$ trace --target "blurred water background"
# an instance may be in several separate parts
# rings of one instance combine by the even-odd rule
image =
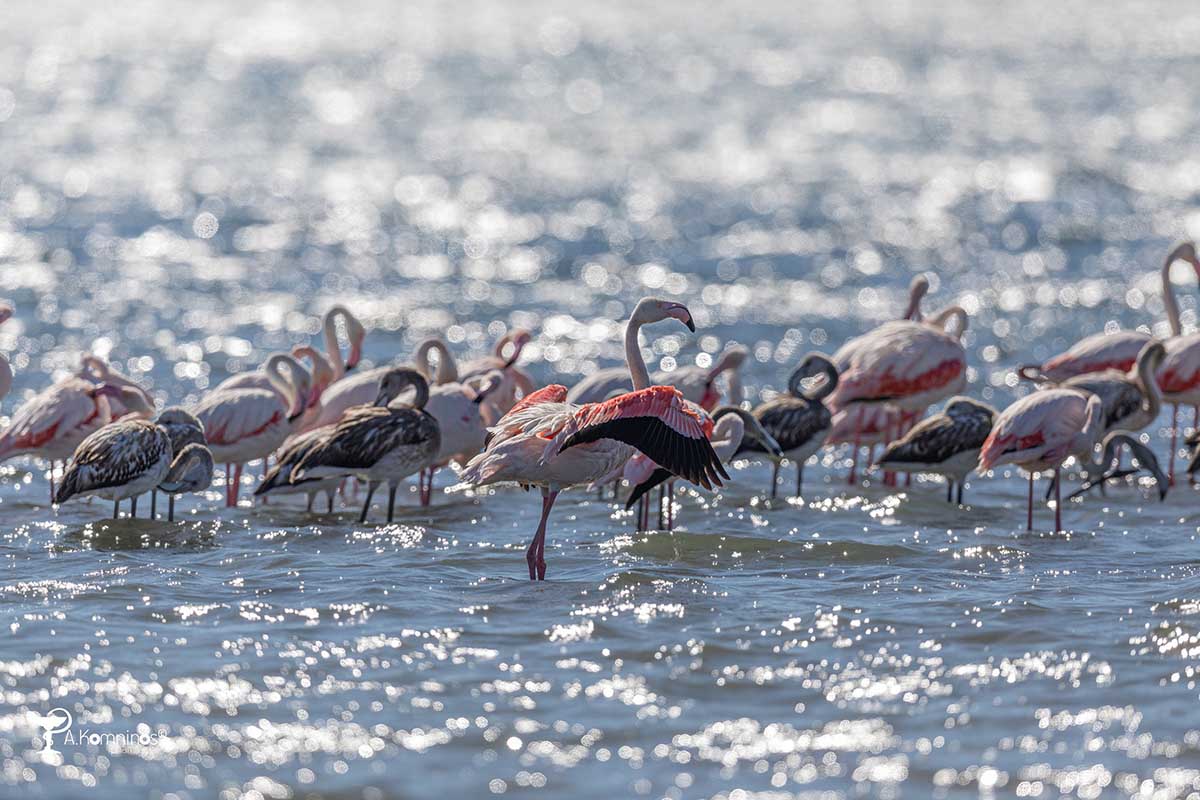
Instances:
[[[804,4],[353,2],[5,2],[0,8],[0,294],[18,308],[0,336],[18,374],[4,416],[91,350],[109,356],[166,402],[190,402],[223,377],[316,334],[323,310],[342,301],[368,323],[367,360],[402,359],[422,336],[443,332],[460,355],[478,354],[514,325],[537,332],[525,358],[539,381],[564,381],[619,360],[622,318],[643,293],[684,299],[700,332],[664,328],[646,342],[659,366],[706,362],[731,341],[751,347],[750,393],[780,389],[803,352],[825,350],[897,313],[912,275],[932,275],[931,307],[957,302],[971,312],[969,393],[1002,406],[1018,392],[1010,367],[1054,354],[1085,334],[1121,327],[1167,332],[1157,271],[1171,242],[1200,234],[1200,10],[1183,2],[904,2]],[[407,497],[399,525],[357,526],[353,511],[322,519],[288,503],[224,511],[218,494],[185,504],[187,522],[106,521],[99,505],[47,509],[44,472],[21,460],[0,473],[0,795],[8,797],[296,798],[483,797],[1200,797],[1196,670],[1200,649],[1200,577],[1194,492],[1182,486],[1162,505],[1130,486],[1067,507],[1068,535],[1023,534],[1023,485],[1015,475],[970,482],[966,509],[950,510],[938,482],[847,491],[833,455],[809,472],[808,504],[761,501],[767,467],[747,466],[721,496],[681,495],[680,531],[633,536],[630,518],[581,491],[564,495],[551,521],[548,584],[524,582],[523,550],[537,519],[537,498],[506,488],[489,497],[439,494],[431,511]],[[154,732],[154,743],[63,746],[58,760],[38,757],[34,717],[58,705],[72,710],[77,730]],[[1196,328],[1196,285],[1183,268],[1176,277],[1187,329]],[[1150,433],[1161,456],[1164,418]]]

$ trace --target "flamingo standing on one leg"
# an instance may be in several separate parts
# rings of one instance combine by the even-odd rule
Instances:
[[[1002,464],[1012,463],[1029,472],[1029,489],[1027,515],[1027,530],[1032,530],[1033,483],[1036,473],[1052,469],[1058,479],[1062,464],[1071,457],[1089,461],[1093,449],[1103,432],[1103,404],[1099,397],[1071,389],[1055,388],[1036,392],[1019,399],[999,414],[987,439],[981,448],[978,470],[984,472]],[[1060,479],[1055,488],[1056,532],[1062,530]]]
[[[546,387],[524,398],[492,428],[486,449],[470,461],[462,477],[463,485],[479,486],[508,481],[542,488],[542,508],[539,525],[525,554],[531,581],[545,579],[545,539],[549,514],[561,489],[593,482],[613,472],[638,450],[677,476],[709,488],[728,477],[706,436],[701,418],[685,404],[682,396],[674,387],[650,387],[650,378],[638,344],[638,330],[643,325],[673,317],[695,330],[690,311],[682,304],[645,297],[634,310],[626,329],[625,344],[627,362],[635,390],[603,402],[578,406],[566,402],[567,389],[559,384]]]
[[[264,458],[277,449],[294,430],[296,423],[304,413],[309,392],[309,374],[290,358],[280,363],[293,373],[287,381],[279,372],[266,373],[272,382],[272,389],[252,388],[237,388],[214,391],[204,397],[192,411],[201,422],[214,460],[226,465],[226,507],[236,506],[243,464]]]

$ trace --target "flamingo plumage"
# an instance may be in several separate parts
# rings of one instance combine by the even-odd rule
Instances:
[[[701,418],[685,404],[682,395],[672,387],[652,386],[637,340],[638,330],[644,324],[675,318],[694,330],[691,313],[682,304],[646,297],[635,308],[626,329],[626,359],[635,390],[599,403],[576,405],[567,402],[567,389],[559,385],[548,386],[527,396],[491,428],[485,450],[470,461],[462,477],[462,485],[479,486],[508,481],[541,488],[543,498],[540,522],[526,553],[530,580],[544,580],[546,571],[544,549],[547,521],[558,493],[567,487],[590,484],[613,472],[638,450],[677,476],[710,488],[728,476],[707,439]]]
[[[1091,453],[1103,433],[1104,422],[1103,403],[1098,396],[1067,388],[1053,388],[1035,392],[1019,399],[1000,413],[980,451],[978,470],[983,472],[1003,464],[1014,464],[1029,472],[1027,529],[1032,531],[1033,480],[1037,473],[1053,469],[1056,482],[1056,531],[1062,530],[1061,514],[1060,473],[1062,463],[1073,457],[1081,461],[1090,460]]]
[[[265,458],[275,451],[295,429],[298,421],[304,413],[309,393],[308,372],[296,365],[289,381],[280,373],[272,372],[264,373],[272,383],[272,388],[238,388],[215,390],[204,397],[192,411],[202,423],[208,445],[216,462],[226,464],[226,505],[231,508],[237,504],[242,468],[246,463]],[[296,362],[288,357],[284,364]]]

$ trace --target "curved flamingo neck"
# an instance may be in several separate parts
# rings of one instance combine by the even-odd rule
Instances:
[[[627,365],[630,372],[634,391],[645,389],[651,386],[650,376],[639,347],[639,335],[640,329],[644,323],[644,314],[640,303],[631,316],[626,328],[625,337],[625,350]]]
[[[270,358],[265,366],[265,372],[270,383],[288,401],[289,407],[288,411],[289,415],[299,414],[306,408],[307,399],[304,395],[298,373],[303,370],[291,357],[284,355],[275,355]]]
[[[339,315],[336,311],[326,315],[324,322],[324,328],[323,332],[327,356],[333,369],[335,380],[340,379],[346,374],[346,363],[341,351],[337,336],[336,323]]]
[[[1152,420],[1156,419],[1161,411],[1162,395],[1156,375],[1156,366],[1149,352],[1144,352],[1135,365],[1136,375],[1136,380],[1139,385],[1143,395],[1146,399],[1143,405],[1145,411]]]
[[[1179,307],[1170,278],[1171,266],[1177,258],[1177,250],[1173,250],[1167,257],[1163,265],[1161,272],[1163,300],[1172,336],[1177,337],[1181,335],[1182,330]]]
[[[430,375],[434,383],[439,385],[459,381],[460,375],[456,361],[447,344],[439,338],[431,337],[421,342],[418,346],[415,358],[416,365],[426,373]],[[439,358],[436,373],[431,371],[429,357],[430,351],[437,351]]]

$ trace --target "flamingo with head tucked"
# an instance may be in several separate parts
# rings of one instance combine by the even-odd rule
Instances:
[[[954,489],[957,484],[957,504],[962,505],[965,478],[977,466],[981,448],[991,431],[996,412],[992,407],[967,397],[954,397],[947,402],[944,410],[918,423],[902,437],[889,444],[876,463],[878,467],[896,472],[937,474],[945,477],[947,484],[947,503],[954,499]]]
[[[23,455],[31,455],[51,462],[50,482],[51,502],[54,496],[54,462],[66,460],[88,435],[117,418],[114,408],[120,409],[121,416],[148,417],[153,413],[153,405],[140,388],[116,384],[98,383],[76,376],[71,376],[54,384],[22,405],[13,416],[12,421],[0,436],[0,461]]]
[[[152,422],[144,420],[127,420],[108,424],[86,437],[77,448],[54,498],[55,504],[61,504],[75,496],[96,495],[113,501],[113,520],[118,517],[120,501],[127,498],[131,500],[131,517],[136,517],[136,499],[143,493],[154,490],[166,475],[171,464],[172,454],[170,438],[164,429]]]
[[[552,384],[527,396],[493,426],[485,450],[470,461],[462,477],[462,486],[480,486],[507,481],[542,488],[542,509],[539,525],[526,552],[530,580],[544,580],[546,571],[544,549],[548,516],[561,489],[592,483],[614,472],[638,450],[675,475],[710,488],[728,476],[707,438],[701,417],[686,405],[679,391],[671,387],[653,387],[637,341],[640,326],[673,317],[695,330],[691,314],[683,304],[645,297],[635,308],[626,329],[625,348],[634,391],[597,403],[578,405],[567,403],[567,388]]]
[[[1033,482],[1037,473],[1053,469],[1055,480],[1055,531],[1062,531],[1061,511],[1060,472],[1063,462],[1073,457],[1080,461],[1088,461],[1103,432],[1104,420],[1103,405],[1100,397],[1072,389],[1054,388],[1032,393],[1016,401],[999,414],[988,437],[981,448],[978,469],[981,473],[1003,464],[1014,464],[1029,472],[1029,487],[1026,530],[1032,530]]]

